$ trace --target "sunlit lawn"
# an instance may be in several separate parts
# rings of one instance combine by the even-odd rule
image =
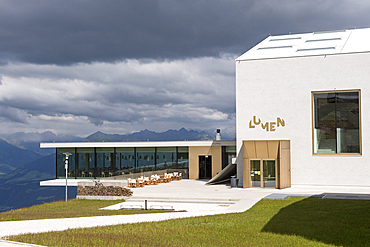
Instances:
[[[370,240],[370,201],[344,200],[331,200],[315,198],[291,198],[283,200],[262,200],[251,209],[243,213],[218,215],[192,218],[171,220],[162,222],[142,223],[105,227],[100,227],[80,229],[74,229],[61,232],[56,232],[37,234],[33,234],[11,237],[12,240],[49,246],[369,246]]]
[[[157,211],[149,210],[151,211],[135,210],[98,210],[101,208],[116,204],[125,201],[123,200],[78,200],[75,199],[66,201],[60,201],[32,206],[28,208],[23,208],[0,213],[0,221],[9,221],[28,220],[41,219],[64,218],[78,217],[97,216],[119,215],[134,214],[145,213],[164,212],[162,211]]]

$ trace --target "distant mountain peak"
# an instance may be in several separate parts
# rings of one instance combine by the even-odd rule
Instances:
[[[157,132],[146,129],[142,130],[138,132],[134,132],[130,134],[123,135],[115,134],[106,134],[102,132],[98,131],[87,137],[84,141],[96,142],[103,141],[117,142],[128,141],[137,142],[144,141],[166,141],[199,140],[213,140],[214,138],[206,133],[202,131],[200,132],[192,130],[189,131],[184,128],[180,128],[182,129],[176,130],[170,129],[166,131],[162,132]]]

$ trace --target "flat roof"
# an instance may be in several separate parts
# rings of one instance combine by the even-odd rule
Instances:
[[[68,142],[60,143],[56,142],[50,143],[40,143],[40,148],[63,148],[84,147],[157,147],[188,146],[236,146],[236,140],[228,141],[230,140],[224,140],[218,141],[213,140],[209,141],[175,141],[141,142]]]
[[[279,58],[296,57],[321,55],[344,54],[348,53],[369,52],[370,50],[370,28],[363,28],[365,29],[340,30],[334,31],[318,32],[272,36],[268,37],[258,44],[236,59],[236,61]]]

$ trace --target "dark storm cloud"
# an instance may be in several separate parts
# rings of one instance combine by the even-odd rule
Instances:
[[[16,108],[5,106],[1,106],[0,104],[0,119],[3,121],[15,123],[19,123],[26,124],[27,122],[27,114],[24,112]]]
[[[269,35],[331,30],[370,26],[370,3],[366,1],[316,0],[256,0],[252,1],[190,0],[186,1],[152,0],[109,1],[79,0],[48,1],[44,0],[32,1],[0,1],[0,120],[2,132],[51,130],[56,133],[73,134],[89,134],[98,130],[114,133],[125,133],[146,128],[159,131],[175,128],[211,129],[222,128],[235,133],[235,58]]]
[[[362,19],[361,14],[368,14],[368,8],[359,8],[360,3],[335,0],[327,1],[314,0],[310,1],[259,1],[218,1],[214,0],[196,1],[143,0],[137,1],[82,1],[69,0],[53,1],[44,0],[36,1],[20,1],[14,0],[0,2],[0,58],[2,62],[9,60],[45,64],[67,64],[83,62],[103,61],[107,62],[132,58],[175,59],[187,57],[217,56],[221,53],[230,53],[241,54],[270,33],[274,34],[346,28],[350,27],[368,25],[368,21]],[[357,11],[357,15],[353,16],[351,11]]]

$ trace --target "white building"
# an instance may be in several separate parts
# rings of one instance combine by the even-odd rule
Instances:
[[[326,32],[319,32],[268,37],[260,43],[236,59],[236,115],[237,145],[239,186],[247,187],[272,187],[283,188],[292,185],[357,186],[370,186],[370,132],[367,126],[370,116],[366,109],[370,109],[369,97],[370,93],[370,29],[357,29]]]
[[[42,143],[41,147],[53,147],[57,149],[57,178],[65,177],[63,152],[68,152],[72,154],[68,176],[75,178],[88,178],[114,177],[123,179],[127,177],[161,172],[182,171],[186,178],[197,179],[213,177],[231,162],[232,157],[237,156],[237,174],[239,185],[245,188],[258,187],[285,188],[294,185],[349,186],[370,186],[370,132],[367,126],[370,116],[366,111],[370,106],[369,98],[370,92],[370,29],[357,29],[326,32],[319,32],[268,37],[260,43],[236,59],[236,129],[237,133],[236,150],[234,141],[184,142],[108,143]]]

